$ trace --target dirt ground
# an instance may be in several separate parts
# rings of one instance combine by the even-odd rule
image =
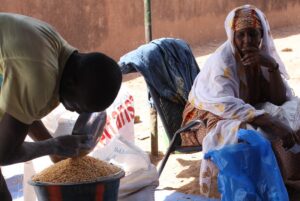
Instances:
[[[198,183],[199,167],[202,156],[202,153],[194,153],[192,154],[172,154],[169,159],[160,178],[160,182],[159,189],[177,190],[175,191],[191,194],[199,194],[199,187]],[[293,89],[296,95],[300,96],[300,26],[296,26],[294,27],[288,27],[272,30],[272,32],[276,47],[279,54],[285,65],[290,76],[288,82]],[[143,78],[137,73],[132,74],[124,77],[124,85],[127,87],[134,98],[135,111],[136,115],[140,117],[141,122],[135,124],[135,143],[149,154],[151,145],[150,140],[150,130],[149,107],[147,101],[147,89]],[[204,46],[196,47],[192,49],[200,68],[209,55],[223,42],[221,41],[212,41]],[[159,137],[159,156],[157,157],[151,156],[153,163],[157,165],[162,157],[166,147],[161,137]],[[159,136],[163,135],[164,131],[160,120],[158,123],[158,128]]]

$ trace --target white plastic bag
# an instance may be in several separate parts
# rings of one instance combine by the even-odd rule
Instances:
[[[112,140],[114,136],[119,135],[117,134],[121,135],[129,141],[134,142],[134,118],[135,114],[134,105],[134,101],[133,96],[132,96],[124,85],[122,85],[118,95],[115,100],[110,107],[106,109],[107,116],[107,120],[102,137],[101,136],[100,142],[103,146],[107,144]]]
[[[96,158],[107,161],[116,165],[120,166],[125,172],[125,177],[121,179],[119,191],[119,201],[137,200],[137,197],[143,195],[143,201],[154,201],[154,191],[158,184],[158,173],[155,166],[151,164],[149,156],[145,152],[135,145],[127,140],[121,135],[118,135],[113,138],[109,144],[104,147],[97,146],[91,155]],[[140,192],[143,191],[143,193]]]

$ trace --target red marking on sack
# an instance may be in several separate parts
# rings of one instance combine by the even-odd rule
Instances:
[[[111,117],[108,116],[107,118],[106,127],[105,125],[105,130],[110,133],[117,134],[117,133],[116,129],[112,126],[111,121]]]
[[[104,137],[106,137],[110,139],[111,139],[111,136],[107,130],[105,130],[103,134],[106,136]]]
[[[129,112],[131,118],[133,119],[135,116],[135,112],[134,107],[131,106],[127,108]]]
[[[115,135],[118,134],[118,130],[134,119],[135,115],[135,111],[133,105],[134,98],[130,95],[122,104],[116,107],[115,106],[113,112],[108,113],[105,127],[102,135],[100,141],[101,142],[105,143],[105,138],[110,139]],[[112,125],[115,123],[117,125]]]

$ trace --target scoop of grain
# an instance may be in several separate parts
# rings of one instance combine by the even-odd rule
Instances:
[[[32,179],[34,181],[44,182],[59,183],[72,183],[89,182],[96,181],[100,177],[112,175],[120,171],[121,169],[104,161],[99,160],[89,156],[84,156],[86,157],[82,157],[76,158],[63,160],[47,168],[41,172],[35,175]]]

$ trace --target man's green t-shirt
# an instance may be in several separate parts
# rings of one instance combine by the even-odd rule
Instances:
[[[58,105],[59,101],[59,86],[62,72],[68,58],[76,49],[68,44],[56,31],[53,27],[46,23],[33,18],[21,15],[8,13],[0,13],[0,74],[3,77],[0,95],[0,119],[5,112],[9,114],[23,123],[30,124],[34,121],[40,119],[46,115]]]

